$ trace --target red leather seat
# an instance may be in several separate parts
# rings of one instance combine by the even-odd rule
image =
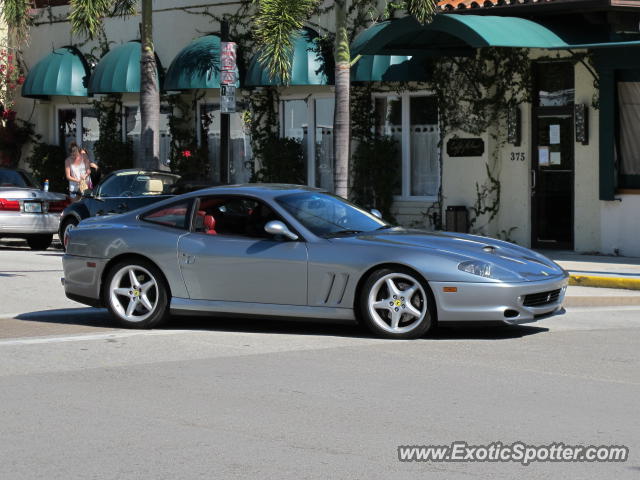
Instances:
[[[216,223],[215,218],[211,215],[206,215],[204,218],[204,233],[211,235],[216,235],[217,233],[215,229],[215,225]]]

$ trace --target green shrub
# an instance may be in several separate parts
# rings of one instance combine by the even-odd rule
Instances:
[[[60,146],[43,143],[36,143],[31,155],[27,160],[30,167],[36,180],[43,185],[45,180],[49,179],[49,190],[56,192],[67,192],[68,184],[65,174],[65,160],[66,156],[64,148]]]
[[[352,157],[352,182],[351,199],[357,204],[367,208],[375,208],[382,212],[383,218],[393,221],[393,217],[391,213],[394,191],[401,179],[401,167],[398,157],[398,148],[397,141],[390,137],[375,137],[360,141]]]
[[[282,138],[275,136],[270,136],[261,143],[259,152],[260,168],[252,177],[252,182],[273,183],[306,184],[306,174],[304,153],[302,142],[298,140],[289,138]]]

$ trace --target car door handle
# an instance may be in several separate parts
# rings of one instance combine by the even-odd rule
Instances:
[[[195,263],[196,257],[192,255],[189,255],[183,252],[181,254],[181,263],[184,264],[193,264]]]

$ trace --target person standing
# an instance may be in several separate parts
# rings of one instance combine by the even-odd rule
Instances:
[[[85,153],[83,156],[80,149],[74,142],[70,146],[70,154],[65,161],[65,174],[66,178],[69,182],[69,194],[72,199],[74,199],[85,190],[88,188],[88,183],[90,178],[91,170],[88,158]]]

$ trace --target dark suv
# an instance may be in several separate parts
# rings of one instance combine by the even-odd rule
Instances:
[[[82,199],[73,203],[64,210],[60,223],[59,237],[65,249],[65,233],[71,228],[75,227],[83,219],[95,216],[124,213],[170,197],[179,194],[213,185],[213,183],[202,181],[184,182],[179,175],[164,172],[135,169],[128,169],[114,172],[105,177],[95,189],[84,193]]]

